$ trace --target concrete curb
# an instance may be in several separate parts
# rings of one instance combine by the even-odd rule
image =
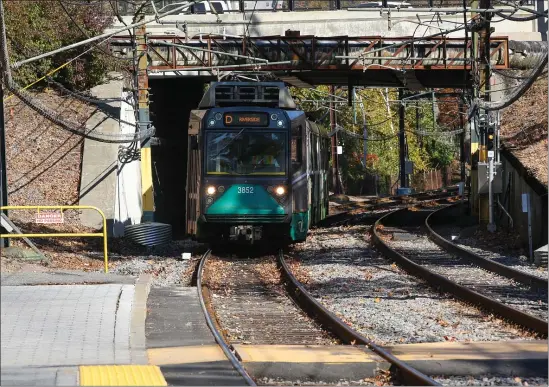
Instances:
[[[146,350],[146,345],[145,326],[147,311],[147,301],[151,286],[152,276],[148,274],[140,275],[140,276],[136,282],[134,296],[132,306],[130,333],[130,347],[132,364],[148,364],[148,358]]]

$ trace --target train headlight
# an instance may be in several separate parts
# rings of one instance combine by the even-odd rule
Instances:
[[[216,188],[213,186],[208,186],[206,190],[207,194],[210,195],[214,195],[216,191]]]
[[[277,126],[279,127],[283,127],[284,123],[282,120],[278,120],[277,122]]]
[[[275,191],[276,195],[281,196],[283,196],[286,192],[286,191],[285,187],[281,186],[279,186],[275,188]]]

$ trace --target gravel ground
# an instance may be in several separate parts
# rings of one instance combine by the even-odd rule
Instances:
[[[437,293],[426,284],[404,272],[369,247],[368,226],[349,226],[312,230],[306,243],[296,244],[292,254],[296,259],[288,261],[295,275],[321,303],[361,333],[379,344],[410,343],[446,341],[488,341],[522,339],[529,337],[527,333],[477,309],[454,300],[451,295]]]
[[[203,246],[191,240],[186,240],[174,241],[167,245],[157,247],[150,249],[148,254],[134,255],[139,252],[134,249],[142,250],[145,248],[135,247],[128,249],[118,248],[119,254],[113,254],[113,258],[116,260],[113,264],[110,272],[116,274],[137,276],[141,274],[151,274],[153,277],[152,282],[152,286],[157,287],[161,287],[177,285],[182,286],[191,286],[192,276],[201,257],[201,253]],[[192,255],[190,259],[182,259],[182,252],[191,252]]]
[[[115,274],[137,276],[141,274],[151,274],[153,278],[153,286],[160,287],[177,285],[184,286],[191,285],[192,276],[201,255],[205,247],[189,239],[174,241],[166,245],[148,249],[123,239],[109,240],[109,272]],[[88,244],[77,240],[67,245],[66,239],[55,245],[40,246],[41,251],[45,253],[48,261],[40,262],[2,256],[0,258],[0,265],[2,273],[29,272],[40,272],[64,270],[78,270],[88,272],[102,272],[104,268],[102,249],[96,244]],[[191,252],[192,258],[187,260],[182,259],[182,252]]]
[[[548,279],[548,268],[538,267],[530,263],[527,257],[521,254],[521,251],[514,246],[510,246],[506,243],[509,239],[502,235],[487,246],[486,245],[487,241],[485,235],[478,235],[475,232],[475,235],[460,237],[452,242],[463,248],[479,255],[485,258],[493,260],[499,263],[535,276]],[[458,227],[445,226],[443,227],[438,227],[434,230],[445,238],[451,241],[451,237],[460,235],[462,229]]]
[[[456,386],[548,386],[548,378],[531,378],[509,377],[498,377],[487,375],[488,376],[474,377],[463,377],[459,376],[441,377],[432,378],[443,385]]]
[[[403,231],[414,239],[410,240],[388,240],[389,245],[408,258],[432,271],[444,276],[458,283],[507,305],[543,319],[547,320],[547,292],[534,290],[527,286],[478,267],[467,261],[448,253],[429,239],[423,230],[417,227],[413,228],[399,227],[401,228],[383,228],[382,235],[401,235]]]

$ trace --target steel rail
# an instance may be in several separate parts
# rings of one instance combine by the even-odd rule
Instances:
[[[392,212],[382,217],[376,221],[372,228],[372,240],[379,250],[387,257],[393,260],[406,271],[410,274],[423,279],[432,287],[450,293],[464,301],[477,305],[500,316],[546,337],[548,333],[548,323],[544,320],[518,310],[472,290],[453,281],[422,266],[417,264],[392,248],[382,240],[378,233],[377,228],[390,217],[395,216],[398,212],[408,210],[404,208]]]
[[[216,341],[223,351],[226,356],[233,366],[241,375],[249,386],[256,386],[256,384],[244,368],[240,361],[232,351],[231,348],[217,328],[211,316],[210,312],[211,308],[209,298],[209,292],[205,285],[202,283],[202,279],[205,265],[207,260],[211,254],[211,248],[202,256],[198,269],[197,278],[197,289],[200,302],[207,324],[213,335]]]
[[[441,385],[428,376],[420,372],[397,358],[388,351],[380,347],[350,327],[335,315],[319,303],[304,287],[295,277],[292,273],[284,259],[283,253],[281,249],[278,256],[279,268],[283,276],[286,288],[288,293],[302,309],[312,318],[319,322],[321,326],[331,332],[344,343],[351,344],[365,345],[378,355],[390,363],[397,368],[403,379],[409,385],[421,385],[436,386]]]
[[[537,289],[542,289],[547,290],[549,284],[548,280],[524,272],[483,257],[473,252],[459,246],[443,237],[434,231],[430,224],[433,219],[440,216],[443,213],[452,209],[461,203],[457,203],[433,212],[426,218],[425,223],[428,230],[430,239],[435,243],[444,249],[481,267],[486,270],[493,272],[497,274],[525,284]]]
[[[369,211],[378,210],[395,205],[403,204],[403,198],[410,198],[421,201],[437,200],[442,198],[451,197],[455,195],[454,191],[458,189],[454,187],[448,187],[444,193],[442,190],[435,190],[416,193],[408,195],[386,197],[390,201],[378,203],[368,203],[368,205],[364,207],[364,212]],[[336,214],[328,216],[316,224],[317,227],[329,227],[337,223],[347,221],[354,215],[349,213],[353,210],[346,210]]]

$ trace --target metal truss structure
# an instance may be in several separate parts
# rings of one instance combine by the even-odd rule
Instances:
[[[227,71],[259,70],[294,76],[309,84],[347,84],[351,82],[358,86],[394,86],[411,85],[405,80],[413,74],[412,84],[417,80],[423,87],[463,87],[474,65],[469,58],[470,40],[466,49],[463,39],[442,37],[414,41],[410,38],[358,37],[272,36],[268,37],[244,38],[221,36],[207,36],[196,39],[174,36],[161,36],[147,35],[147,42],[149,61],[149,76],[210,76]],[[509,69],[508,38],[491,38],[491,68]],[[114,52],[131,45],[129,37],[115,37],[110,41]]]

